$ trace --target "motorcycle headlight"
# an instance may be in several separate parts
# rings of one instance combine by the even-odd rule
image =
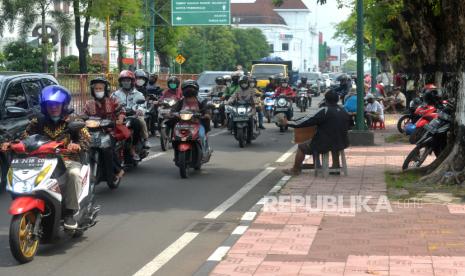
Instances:
[[[220,104],[219,103],[215,103],[214,106],[215,108],[219,108],[220,106]]]
[[[38,175],[35,181],[35,184],[36,186],[40,184],[47,175],[52,167],[52,165],[49,165],[43,169]]]
[[[278,100],[278,105],[282,107],[287,105],[287,101],[283,98],[282,98]]]
[[[247,112],[247,108],[245,107],[238,107],[237,110],[238,113],[241,114],[241,115],[246,113]]]
[[[180,114],[180,116],[181,120],[186,121],[188,121],[192,119],[193,115],[194,114]]]
[[[98,128],[100,126],[100,122],[96,120],[87,120],[86,123],[85,122],[87,128]]]
[[[172,99],[168,101],[168,105],[170,106],[174,106],[176,103],[176,101]]]

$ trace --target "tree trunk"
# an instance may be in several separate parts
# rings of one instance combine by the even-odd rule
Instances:
[[[42,41],[42,63],[43,69],[42,69],[44,73],[48,73],[48,54],[47,50],[48,40],[48,36],[46,24],[46,11],[44,6],[42,6],[41,17]]]
[[[79,66],[81,74],[86,74],[88,71],[88,63],[87,59],[88,51],[89,29],[90,25],[90,16],[86,14],[82,36],[81,33],[81,12],[80,7],[81,5],[80,0],[73,0],[73,8],[75,20],[75,31],[76,45],[78,49],[79,55]],[[91,10],[92,6],[92,1],[88,1],[87,11]]]
[[[118,28],[117,31],[117,35],[118,53],[118,67],[119,71],[122,71],[123,69],[123,63],[124,53],[122,41],[122,32],[121,28]]]

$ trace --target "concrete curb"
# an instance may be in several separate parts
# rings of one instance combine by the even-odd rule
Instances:
[[[279,192],[286,184],[292,177],[290,176],[283,176],[272,189],[244,214],[241,219],[239,224],[231,234],[210,256],[207,260],[197,271],[193,276],[206,276],[210,274],[216,266],[227,254],[230,249],[240,238],[247,230],[254,220],[257,215],[262,209],[265,203],[265,198],[267,197],[276,196]]]

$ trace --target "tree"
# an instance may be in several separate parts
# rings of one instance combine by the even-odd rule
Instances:
[[[270,52],[270,49],[266,39],[261,30],[254,28],[248,29],[232,29],[235,37],[236,43],[238,46],[236,49],[236,58],[237,64],[241,64],[246,68],[250,68],[252,61],[268,56]]]
[[[39,51],[42,53],[42,72],[48,72],[48,55],[50,50],[48,33],[46,31],[47,15],[53,20],[53,24],[58,28],[61,38],[65,45],[69,43],[72,26],[72,22],[68,15],[60,11],[53,9],[54,0],[1,0],[2,12],[0,23],[0,32],[3,32],[4,24],[9,24],[10,28],[16,24],[19,26],[19,31],[21,38],[25,39],[28,35],[35,23],[40,19],[42,34],[42,50]],[[62,2],[67,2],[70,0],[65,0]]]
[[[357,62],[354,60],[348,60],[343,64],[342,68],[343,72],[347,73],[349,72],[353,72],[357,71]]]
[[[37,48],[30,45],[25,42],[20,40],[20,41],[11,42],[5,45],[3,54],[4,54],[5,59],[4,63],[7,70],[14,71],[43,72],[41,61],[43,54],[42,52],[43,48]]]

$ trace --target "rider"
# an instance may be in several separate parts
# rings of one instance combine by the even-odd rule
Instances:
[[[208,153],[209,149],[207,135],[206,135],[210,130],[210,121],[211,113],[206,101],[200,102],[198,98],[199,87],[198,83],[194,80],[187,80],[182,83],[182,88],[181,86],[183,96],[182,100],[178,102],[171,110],[173,112],[178,113],[184,110],[199,112],[202,114],[200,121],[200,127],[199,134],[202,144],[202,148],[204,153]],[[175,121],[172,121],[168,124],[174,125]]]
[[[225,75],[223,76],[225,84],[227,88],[230,87],[232,82],[231,77],[230,75]]]
[[[233,95],[240,90],[239,84],[239,80],[241,76],[241,72],[239,71],[235,71],[231,76],[231,82],[232,80],[231,86],[230,86],[226,89],[225,96],[226,100],[227,100]]]
[[[265,90],[265,92],[273,92],[275,91],[277,87],[276,82],[276,77],[273,75],[272,74],[269,78],[269,82],[266,87]]]
[[[257,79],[253,76],[252,75],[249,79],[249,84],[251,89],[254,90],[255,90],[255,103],[258,114],[259,128],[261,129],[265,129],[264,125],[263,127],[264,112],[263,108],[262,99],[263,94],[259,88],[257,88]]]
[[[131,110],[135,111],[137,116],[137,120],[134,120],[133,126],[134,134],[133,141],[133,145],[137,144],[138,140],[143,140],[143,146],[147,149],[151,147],[150,143],[148,141],[148,132],[146,123],[144,119],[144,110],[138,106],[137,102],[141,100],[145,100],[144,95],[139,91],[135,89],[135,75],[131,71],[127,70],[123,70],[120,74],[118,79],[120,87],[121,88],[112,94],[112,98],[115,98],[118,102],[120,104],[124,106],[126,110]],[[133,157],[136,161],[140,159],[133,147]]]
[[[161,101],[166,98],[169,99],[175,99],[178,101],[182,100],[183,95],[182,91],[180,87],[180,80],[175,76],[171,76],[167,81],[168,88],[164,90],[162,96],[159,101]]]
[[[299,84],[297,88],[299,89],[301,88],[305,88],[309,90],[310,92],[311,84],[308,83],[308,81],[307,77],[303,76],[301,78],[301,82]]]
[[[71,133],[67,132],[67,127],[70,121],[70,112],[68,108],[71,98],[71,94],[66,88],[56,85],[51,85],[42,89],[40,96],[41,116],[32,119],[26,129],[23,135],[23,139],[31,135],[37,134],[45,136],[51,140],[63,142],[69,152],[62,155],[67,169],[65,187],[61,187],[63,192],[63,204],[65,208],[64,215],[64,227],[67,229],[77,229],[78,225],[73,215],[79,210],[79,196],[81,192],[82,180],[80,173],[82,167],[80,153],[88,150],[90,142],[90,135],[87,128],[83,128],[76,133]],[[8,150],[10,143],[4,143],[1,150]]]
[[[147,96],[147,89],[146,87],[148,83],[149,77],[148,79],[148,75],[144,70],[140,69],[139,69],[134,72],[134,74],[136,79],[135,84],[135,88],[145,96]]]
[[[291,107],[287,113],[288,120],[292,119],[293,117],[293,111],[292,104],[293,100],[296,96],[296,94],[293,90],[289,85],[289,83],[288,78],[284,77],[280,79],[280,86],[276,89],[275,96],[275,97],[284,96],[291,102]]]
[[[102,119],[107,119],[116,122],[115,131],[118,129],[125,129],[126,131],[119,133],[129,133],[126,126],[124,124],[124,118],[125,114],[122,110],[120,105],[115,98],[110,98],[110,83],[103,77],[98,77],[90,81],[90,88],[91,94],[94,99],[87,101],[84,108],[84,113],[88,116],[98,117]],[[115,183],[124,176],[124,172],[116,152],[113,150],[113,165],[116,175]],[[124,139],[128,139],[129,135],[121,138]]]
[[[225,92],[227,88],[224,77],[220,76],[219,76],[215,78],[215,81],[216,85],[212,87],[211,91],[208,95],[208,97],[222,97]]]
[[[147,94],[153,94],[158,97],[160,97],[162,94],[163,90],[156,84],[158,79],[158,76],[155,74],[150,74],[147,86],[146,85]]]

